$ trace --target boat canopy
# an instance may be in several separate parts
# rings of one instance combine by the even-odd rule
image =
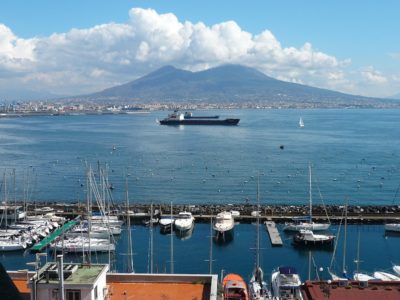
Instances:
[[[282,274],[288,275],[291,274],[297,274],[297,270],[293,267],[287,266],[285,267],[279,267],[279,272]]]
[[[299,216],[297,217],[293,217],[292,220],[295,221],[309,221],[311,220],[310,216]]]

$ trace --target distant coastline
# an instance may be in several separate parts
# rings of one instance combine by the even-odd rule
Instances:
[[[267,102],[226,103],[190,102],[162,102],[140,103],[128,104],[125,102],[118,103],[114,102],[96,102],[86,101],[70,103],[71,102],[36,102],[32,101],[30,102],[6,103],[0,104],[0,118],[42,116],[62,116],[95,115],[146,114],[153,111],[174,110],[176,109],[188,111],[199,110],[217,110],[246,109],[400,109],[400,101],[384,102],[375,103],[371,102],[364,102],[347,104],[341,103],[324,103],[312,102],[308,103],[304,102],[300,103],[282,102],[275,103]]]

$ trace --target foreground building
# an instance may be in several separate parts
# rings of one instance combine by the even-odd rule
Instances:
[[[65,299],[66,300],[91,300],[160,299],[188,299],[217,300],[217,291],[218,279],[217,275],[164,274],[142,274],[108,273],[109,269],[108,265],[100,264],[73,264],[69,263],[63,264],[60,257],[59,263],[47,263],[36,272],[20,272],[8,272],[14,284],[19,291],[23,299],[38,300],[46,299],[53,300]],[[62,269],[63,277],[58,276],[62,264]]]

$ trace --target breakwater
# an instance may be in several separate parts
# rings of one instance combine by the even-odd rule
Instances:
[[[236,219],[243,222],[253,222],[256,218],[257,205],[248,204],[205,204],[199,205],[181,204],[173,205],[173,215],[177,215],[180,211],[191,211],[197,222],[208,222],[210,218],[222,211],[237,211],[241,214]],[[349,205],[347,208],[347,218],[349,223],[364,224],[372,223],[377,224],[400,221],[400,205],[369,205],[361,206]],[[279,223],[287,221],[295,217],[307,217],[309,214],[309,206],[305,205],[298,205],[278,204],[276,205],[260,205],[259,209],[261,220],[272,220]],[[56,214],[71,218],[86,214],[87,206],[83,203],[36,202],[27,204],[27,213],[31,215],[53,210]],[[124,218],[128,215],[134,220],[146,219],[150,216],[151,204],[135,203],[126,208],[125,204],[116,204],[111,206],[111,214]],[[344,217],[344,205],[314,205],[312,211],[314,220],[329,220],[333,223],[340,223]],[[153,215],[170,215],[171,211],[170,204],[164,203],[153,203]],[[93,214],[99,213],[101,209],[96,205],[91,205]]]

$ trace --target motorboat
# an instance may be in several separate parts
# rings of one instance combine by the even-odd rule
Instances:
[[[385,230],[387,231],[400,232],[400,223],[391,223],[389,224],[385,224]]]
[[[268,284],[264,281],[263,276],[263,272],[261,268],[260,267],[256,267],[251,278],[248,286],[249,290],[249,296],[250,300],[263,300],[272,299],[272,295],[268,289]]]
[[[176,230],[181,232],[190,230],[194,225],[194,218],[190,212],[183,211],[185,212],[180,212],[177,217],[174,224]]]
[[[241,276],[236,274],[231,273],[231,274],[226,275],[223,280],[223,299],[226,300],[249,300],[249,298],[247,286],[245,282]]]
[[[310,246],[332,246],[334,245],[335,235],[315,234],[312,232],[314,231],[301,229],[293,238],[294,243],[299,245]]]
[[[215,222],[213,225],[213,228],[216,232],[217,236],[223,236],[228,233],[232,231],[234,227],[234,220],[231,212],[224,211],[219,213],[218,213],[216,217]]]
[[[373,277],[376,279],[379,279],[383,281],[400,281],[400,277],[390,273],[379,271],[373,273]]]
[[[300,288],[301,282],[299,275],[294,267],[279,267],[276,271],[272,273],[271,279],[272,293],[273,299],[286,299],[299,300],[303,300]]]
[[[172,232],[174,226],[175,218],[174,218],[170,216],[164,216],[160,218],[159,222],[160,228],[160,232],[163,233]]]
[[[149,226],[151,224],[156,225],[159,221],[160,220],[156,217],[152,217],[154,218],[150,218],[146,220],[144,220],[142,221],[144,225]]]

